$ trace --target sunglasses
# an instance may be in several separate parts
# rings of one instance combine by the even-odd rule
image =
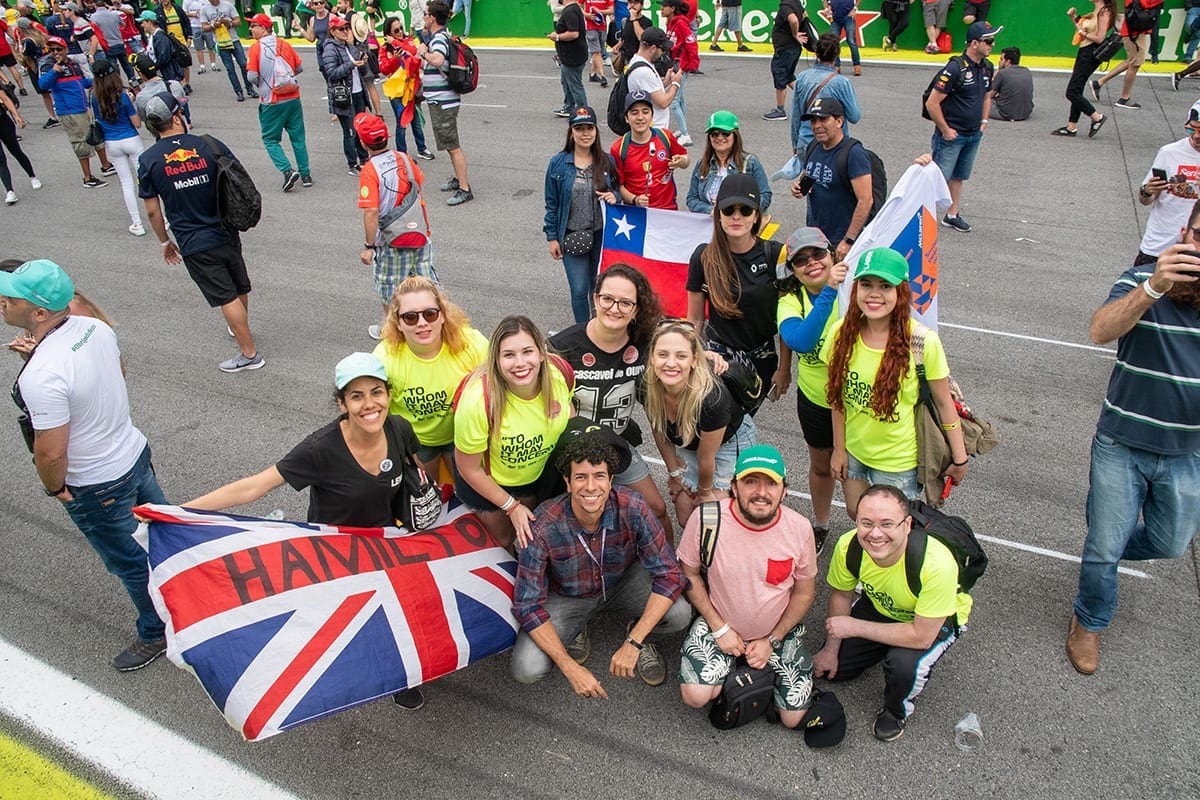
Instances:
[[[802,251],[793,256],[790,262],[794,267],[802,267],[811,262],[820,261],[828,254],[828,250],[810,250],[806,251]]]
[[[734,204],[720,209],[723,216],[732,216],[735,212],[744,217],[748,217],[757,212],[757,208],[741,204]]]
[[[679,318],[663,318],[656,326],[656,331],[666,328],[673,327],[680,327],[692,331],[696,331],[696,325],[687,319]]]
[[[733,131],[716,130],[712,130],[708,132],[709,136],[713,138],[728,138],[733,136]]]
[[[423,319],[427,322],[431,323],[438,319],[441,314],[441,308],[432,307],[417,311],[404,312],[397,315],[402,322],[410,327],[417,324],[419,319]]]

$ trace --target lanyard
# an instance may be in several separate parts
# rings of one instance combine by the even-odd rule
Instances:
[[[605,546],[607,530],[601,527],[600,559],[597,558],[581,534],[575,530],[575,535],[590,560],[595,564],[599,571],[603,602],[607,601],[603,567],[602,562]]]

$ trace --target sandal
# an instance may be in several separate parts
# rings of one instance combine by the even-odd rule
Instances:
[[[1097,121],[1091,122],[1089,129],[1088,137],[1091,138],[1096,135],[1107,120],[1107,116],[1103,116]]]
[[[1065,126],[1053,131],[1051,135],[1060,136],[1075,137],[1077,134],[1077,130],[1072,130]]]

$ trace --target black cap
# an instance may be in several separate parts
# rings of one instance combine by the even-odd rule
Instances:
[[[670,44],[666,33],[659,28],[651,26],[643,30],[640,42],[642,46],[656,46],[664,49],[669,48]]]
[[[815,699],[808,709],[802,722],[806,746],[814,748],[822,748],[834,746],[843,740],[846,730],[846,721],[843,708],[836,695],[830,691],[816,693]]]
[[[831,97],[824,97],[816,99],[801,119],[804,120],[810,120],[814,118],[841,117],[845,116],[844,108],[840,101]]]
[[[140,73],[149,78],[157,77],[158,69],[157,64],[149,54],[142,53],[137,55],[134,61],[134,66]]]
[[[736,173],[726,177],[721,184],[718,192],[716,205],[718,209],[724,209],[734,205],[741,204],[750,206],[756,209],[760,209],[760,191],[756,178],[746,173]]]

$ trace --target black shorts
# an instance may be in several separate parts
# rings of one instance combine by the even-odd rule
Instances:
[[[990,10],[991,0],[976,0],[973,2],[966,2],[964,6],[963,17],[974,16],[975,20],[981,22],[986,20]]]
[[[251,292],[251,285],[241,251],[240,240],[235,238],[229,243],[183,257],[189,275],[196,284],[211,307],[219,307],[234,301],[240,296]]]
[[[775,89],[780,90],[786,89],[795,79],[795,72],[801,56],[801,48],[798,44],[795,48],[776,49],[770,63],[771,72]]]
[[[11,53],[0,57],[0,66],[14,68],[18,65],[15,56]]]
[[[806,444],[811,448],[821,450],[831,450],[834,445],[833,434],[832,413],[830,409],[821,406],[808,399],[803,390],[797,387],[797,414]]]

